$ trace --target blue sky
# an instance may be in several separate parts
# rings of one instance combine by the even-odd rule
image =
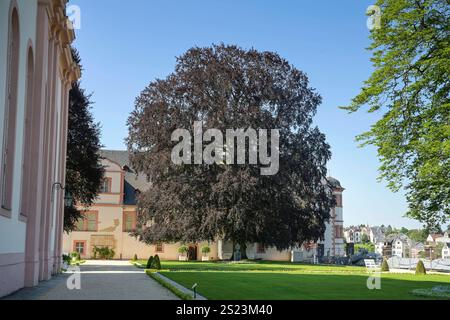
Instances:
[[[127,135],[126,120],[134,105],[134,100],[145,87],[156,78],[164,78],[175,69],[176,58],[192,46],[208,46],[214,43],[236,44],[242,47],[277,52],[308,75],[312,86],[324,97],[316,118],[316,123],[326,135],[334,153],[329,166],[331,175],[339,179],[346,190],[344,196],[344,215],[345,225],[365,223],[412,227],[419,227],[419,223],[403,217],[407,207],[402,193],[394,194],[386,188],[385,183],[377,183],[379,162],[374,148],[359,149],[354,136],[367,130],[381,115],[362,112],[350,115],[337,107],[349,103],[350,99],[358,93],[362,83],[371,73],[370,53],[366,49],[369,44],[365,10],[374,0],[353,0],[329,1],[199,0],[184,1],[164,0],[73,0],[69,3],[81,8],[81,29],[77,31],[75,46],[79,49],[84,69],[82,83],[88,92],[92,92],[94,104],[93,110],[96,120],[102,123],[102,141],[107,149],[125,149],[124,139]]]

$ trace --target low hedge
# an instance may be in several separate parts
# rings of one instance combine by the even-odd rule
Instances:
[[[146,269],[151,269],[153,264],[154,258],[153,256],[150,256],[147,262]]]
[[[384,258],[382,263],[381,270],[383,272],[388,272],[390,271],[387,259],[385,258]]]
[[[422,260],[418,260],[420,261],[417,264],[415,274],[418,275],[424,275],[426,274],[426,270],[424,264]]]
[[[181,299],[184,300],[193,300],[193,297],[189,294],[183,292],[176,287],[174,286],[170,283],[161,278],[156,271],[157,270],[148,269],[150,270],[146,270],[146,274],[151,278],[156,281],[161,285],[169,290]]]

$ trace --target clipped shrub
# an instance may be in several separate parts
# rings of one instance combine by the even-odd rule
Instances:
[[[111,249],[107,247],[94,247],[94,258],[97,258],[97,254],[101,260],[108,260],[113,259],[115,255],[115,251],[111,248]]]
[[[137,254],[135,254],[133,258],[133,261],[137,261],[138,259]]]
[[[382,263],[381,270],[383,272],[388,272],[390,271],[389,268],[388,262],[386,258],[384,258]]]
[[[80,261],[81,259],[80,253],[78,252],[72,252],[70,255],[73,261]]]
[[[150,256],[147,262],[146,269],[151,269],[152,267],[153,262],[154,258],[153,256]]]
[[[422,260],[418,260],[420,261],[417,264],[415,274],[418,275],[424,275],[426,274],[426,270],[424,264]]]
[[[159,256],[157,255],[156,254],[153,260],[152,267],[152,269],[160,270],[161,269],[161,265]]]
[[[202,252],[204,256],[206,256],[211,252],[211,248],[208,246],[204,246],[203,248],[202,246],[201,252]]]
[[[69,265],[70,265],[72,258],[71,259],[70,255],[67,255],[63,254],[62,257],[63,261],[67,263]]]
[[[184,245],[178,248],[178,253],[182,255],[185,255],[189,250],[187,246]]]

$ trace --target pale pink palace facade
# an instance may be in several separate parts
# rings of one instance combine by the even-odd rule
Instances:
[[[80,71],[72,59],[70,45],[74,38],[74,33],[67,21],[65,12],[67,0],[0,0],[0,7],[0,268],[0,297],[7,295],[21,288],[34,286],[60,271],[62,247],[64,192],[60,187],[64,186],[67,132],[68,96],[72,81],[79,79]]]

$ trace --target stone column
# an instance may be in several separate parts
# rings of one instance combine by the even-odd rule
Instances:
[[[59,134],[59,153],[57,158],[59,171],[58,172],[58,179],[65,187],[65,171],[66,157],[67,139],[68,105],[70,85],[69,85],[68,81],[62,81],[61,94],[60,126],[58,134]],[[62,251],[64,215],[64,197],[65,191],[61,190],[57,195],[55,237],[54,253],[55,265],[55,272],[59,272],[62,265]]]
[[[40,191],[42,186],[44,177],[43,170],[43,154],[45,123],[46,87],[46,74],[48,66],[48,33],[47,4],[39,1],[37,9],[37,24],[36,28],[35,59],[34,100],[32,125],[33,131],[32,138],[31,149],[26,152],[31,152],[31,158],[35,159],[30,168],[30,190],[33,190],[29,196],[30,213],[27,218],[25,260],[26,264],[25,269],[25,286],[29,287],[37,285],[39,280],[41,222],[43,218],[42,203],[42,199]]]

